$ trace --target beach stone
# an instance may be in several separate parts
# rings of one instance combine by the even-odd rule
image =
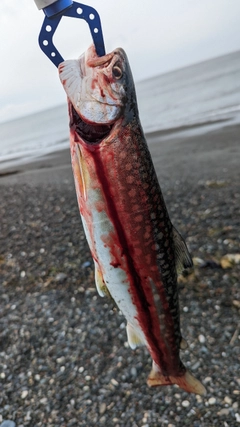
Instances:
[[[137,369],[134,367],[132,367],[130,372],[131,372],[132,377],[136,377],[137,375]]]
[[[60,283],[65,281],[67,277],[68,276],[64,273],[58,273],[55,277],[55,281]]]
[[[184,272],[184,284],[179,285],[182,332],[190,346],[181,356],[189,369],[195,368],[194,374],[206,385],[208,397],[189,395],[175,386],[147,389],[146,381],[151,365],[151,359],[146,347],[140,347],[133,351],[123,343],[126,339],[125,328],[122,317],[111,300],[95,297],[93,262],[86,268],[81,267],[84,262],[92,260],[82,229],[73,181],[69,179],[69,185],[64,185],[64,177],[59,177],[59,184],[34,187],[21,185],[1,187],[0,216],[1,220],[0,293],[2,314],[0,335],[2,364],[0,370],[1,392],[0,425],[5,420],[16,419],[17,426],[40,426],[45,424],[49,427],[78,426],[79,422],[84,426],[113,425],[117,427],[150,425],[156,427],[160,425],[197,427],[218,425],[239,426],[239,414],[240,378],[238,374],[239,334],[237,329],[239,314],[239,282],[240,264],[235,263],[229,270],[196,266],[193,273]],[[204,260],[220,260],[227,252],[239,253],[239,241],[240,169],[234,168],[233,178],[228,188],[210,188],[196,183],[193,190],[190,176],[184,176],[177,187],[170,174],[169,180],[163,179],[165,199],[173,222],[188,240],[191,254]],[[203,180],[212,179],[212,171],[202,168]],[[67,279],[58,283],[54,278],[60,273],[66,274]],[[210,406],[208,399],[214,395],[217,404]],[[29,390],[26,399],[21,399],[22,390]],[[200,334],[205,337],[206,342],[202,344],[199,339]],[[20,278],[20,271],[26,271],[25,278]],[[208,150],[210,138],[202,149]],[[54,205],[58,205],[62,208],[55,213]],[[225,135],[221,142],[226,149]],[[221,143],[217,138],[214,143],[216,147]],[[211,215],[203,214],[209,207]],[[226,307],[226,295],[231,305]],[[225,397],[230,397],[233,401],[224,401]],[[188,403],[186,407],[181,403],[185,399]],[[9,231],[14,223],[15,231]],[[184,167],[186,174],[192,172]],[[45,173],[44,169],[35,173]]]
[[[194,365],[193,364],[191,368],[193,371],[198,369],[201,363],[199,362],[201,361],[197,361]]]
[[[0,425],[0,427],[16,427],[16,426],[15,422],[14,422],[10,420],[4,420]]]
[[[86,268],[91,266],[91,263],[89,261],[85,261],[82,265],[82,268]]]
[[[236,422],[239,423],[240,423],[240,414],[238,413],[235,414]]]
[[[101,415],[105,413],[106,409],[106,405],[103,401],[103,403],[101,403],[99,408],[99,412]]]
[[[193,257],[193,260],[192,258],[194,266],[199,267],[201,267],[205,265],[205,261],[202,259],[198,257]]]
[[[217,415],[222,416],[226,415],[226,417],[229,413],[229,409],[227,408],[222,408],[217,414]]]
[[[214,397],[212,397],[208,399],[209,406],[210,405],[214,405],[216,402],[216,398]]]
[[[232,400],[229,396],[225,396],[224,399],[224,403],[225,403],[229,405],[230,405],[232,404]]]
[[[204,335],[202,334],[201,333],[198,337],[199,342],[202,344],[204,344],[206,341],[206,339]]]
[[[240,262],[240,255],[239,253],[237,254],[227,254],[222,257],[220,263],[221,261],[221,266],[223,269],[232,268],[235,264],[239,264]]]
[[[21,398],[24,399],[28,396],[28,390],[23,390],[21,394]]]

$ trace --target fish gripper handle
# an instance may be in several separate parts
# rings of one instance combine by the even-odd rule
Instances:
[[[89,6],[69,0],[60,0],[42,9],[46,15],[39,35],[39,45],[42,50],[53,63],[57,67],[64,59],[56,48],[53,42],[53,36],[57,28],[62,17],[64,16],[83,19],[88,23],[97,54],[99,56],[105,56],[105,49],[102,31],[100,18],[96,10]],[[36,3],[41,0],[35,0]]]

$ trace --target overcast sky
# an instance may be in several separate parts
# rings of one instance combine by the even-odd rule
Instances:
[[[86,3],[97,10],[101,18],[106,49],[107,53],[117,47],[123,47],[128,55],[135,81],[137,81],[200,61],[238,50],[240,49],[240,0],[150,0],[146,1],[134,0],[92,0]],[[0,0],[0,80],[1,84],[0,103],[0,122],[13,118],[48,108],[65,102],[65,93],[61,86],[56,68],[39,48],[37,39],[44,17],[43,12],[38,10],[33,0]],[[91,44],[91,37],[86,23],[81,20],[65,17],[61,22],[57,30],[55,38],[55,45],[65,59],[76,58]]]

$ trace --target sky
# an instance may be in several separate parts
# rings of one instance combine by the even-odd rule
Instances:
[[[141,80],[198,62],[235,51],[240,50],[240,0],[149,0],[145,1],[135,0],[92,0],[85,3],[97,9],[101,19],[106,51],[110,52],[117,47],[122,47],[127,53],[135,81]],[[59,80],[57,69],[38,47],[38,37],[44,17],[44,13],[38,10],[33,0],[0,0],[0,56],[1,60],[0,75],[0,122],[23,116],[61,104],[66,101],[65,94]],[[76,58],[86,50],[91,43],[91,36],[87,25],[83,20],[64,17],[61,21],[55,35],[54,42],[64,59]]]

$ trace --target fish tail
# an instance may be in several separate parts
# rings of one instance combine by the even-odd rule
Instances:
[[[200,381],[195,378],[189,371],[186,371],[184,375],[176,377],[172,376],[165,377],[165,376],[158,372],[154,369],[152,369],[148,378],[147,383],[149,387],[165,385],[171,385],[176,384],[181,388],[186,391],[190,393],[196,393],[194,394],[204,395],[206,394],[206,390],[205,388]]]

